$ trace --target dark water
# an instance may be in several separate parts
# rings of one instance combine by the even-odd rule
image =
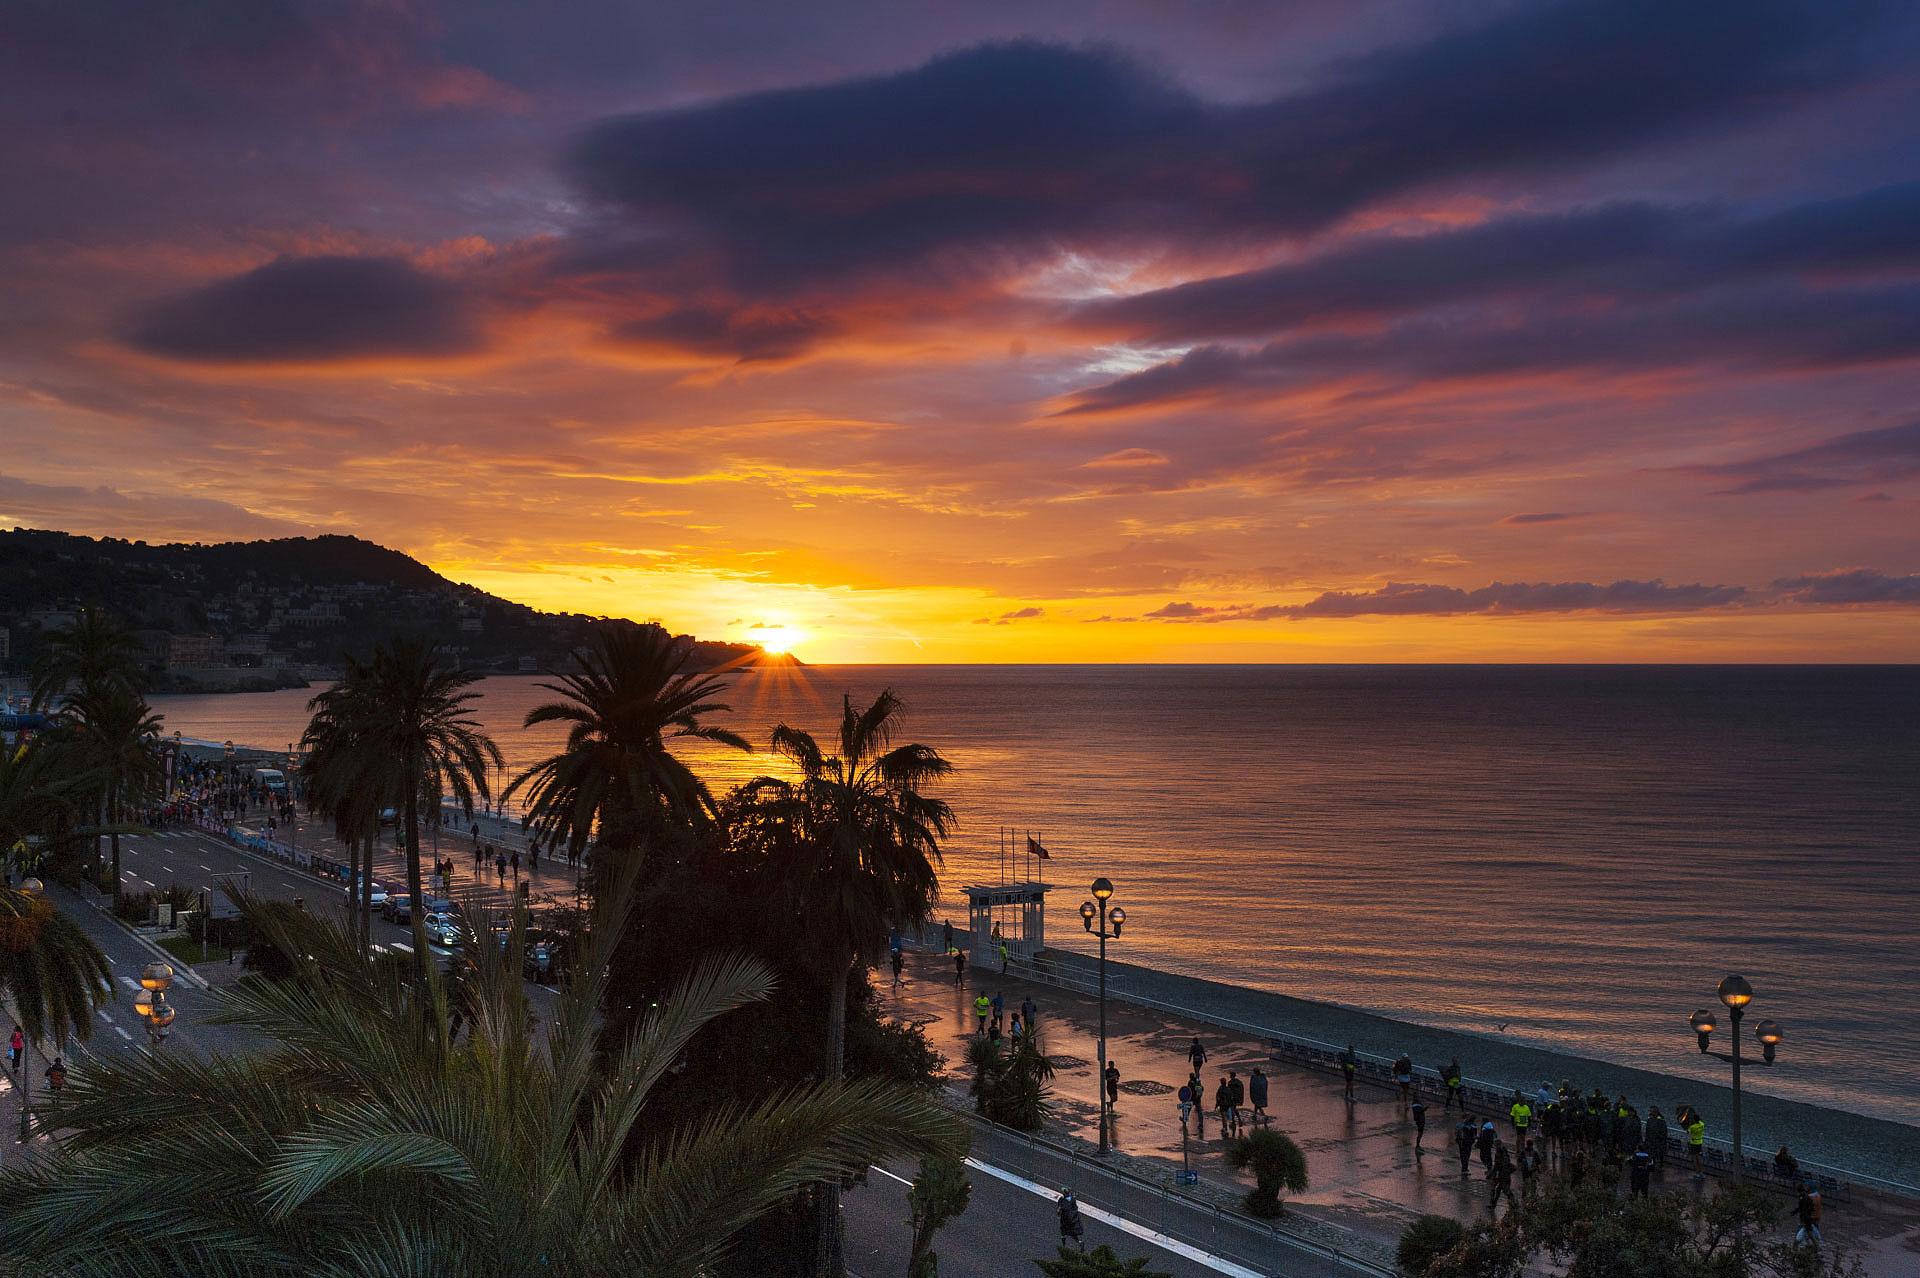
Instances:
[[[1672,1073],[1702,1068],[1685,1021],[1726,971],[1742,971],[1759,991],[1750,1021],[1771,1015],[1787,1028],[1780,1064],[1753,1084],[1775,1094],[1920,1124],[1920,667],[826,667],[745,675],[734,686],[735,726],[760,742],[779,719],[828,732],[844,689],[864,698],[890,683],[908,699],[910,733],[946,751],[962,768],[948,792],[964,823],[948,856],[949,884],[998,879],[997,826],[1037,830],[1055,854],[1051,942],[1077,947],[1073,914],[1092,876],[1111,876],[1130,914],[1123,955],[1134,961]],[[268,745],[297,737],[306,693],[158,699],[172,729]],[[541,694],[530,679],[488,680],[486,716],[517,767],[548,745],[515,726]],[[769,768],[769,759],[699,752],[701,768],[719,786]]]

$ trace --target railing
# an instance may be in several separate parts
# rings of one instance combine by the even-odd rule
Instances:
[[[1275,1057],[1305,1067],[1338,1073],[1345,1048],[1171,1003],[1114,986],[1110,980],[1107,995],[1138,1006],[1230,1029],[1264,1042]],[[1841,1201],[1851,1198],[1856,1184],[1907,1197],[1920,1198],[1920,1187],[1801,1159],[1799,1166],[1801,1177],[1814,1179],[1826,1199]],[[1098,995],[1098,982],[1062,968],[1049,960],[1012,958],[1008,966],[1009,973],[1091,996]],[[1504,1117],[1515,1090],[1482,1080],[1463,1078],[1462,1097],[1479,1111]],[[1391,1061],[1384,1057],[1355,1052],[1358,1077],[1387,1087],[1393,1086]],[[1709,1140],[1703,1154],[1704,1167],[1715,1176],[1732,1174],[1733,1158],[1730,1142]],[[1746,1157],[1748,1175],[1759,1183],[1788,1186],[1776,1176],[1771,1159]],[[1683,1160],[1687,1154],[1683,1131],[1670,1129],[1667,1141],[1668,1156]],[[1443,1086],[1437,1070],[1415,1068],[1415,1080],[1436,1091]],[[940,923],[919,930],[920,948],[926,948],[939,934]]]
[[[1265,1258],[1246,1254],[1248,1239],[1265,1239],[1269,1244],[1305,1252],[1337,1266],[1370,1275],[1392,1275],[1392,1265],[1357,1252],[1365,1244],[1356,1238],[1343,1247],[1309,1235],[1297,1226],[1259,1219],[1179,1190],[1158,1179],[1144,1176],[1065,1144],[997,1124],[954,1102],[950,1106],[970,1123],[1022,1148],[1025,1161],[1002,1169],[1048,1185],[1063,1179],[1058,1167],[1042,1169],[1043,1160],[1050,1159],[1070,1165],[1069,1183],[1087,1175],[1112,1185],[1113,1195],[1103,1200],[1075,1186],[1075,1195],[1085,1204],[1103,1208],[1172,1239],[1262,1271],[1270,1267]],[[1350,1232],[1326,1222],[1315,1222],[1315,1227],[1328,1232]],[[1142,1194],[1157,1205],[1153,1213],[1140,1210]],[[1195,1226],[1195,1215],[1206,1224]]]

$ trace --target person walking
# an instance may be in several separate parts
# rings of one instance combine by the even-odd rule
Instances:
[[[992,1002],[984,992],[974,998],[973,1005],[976,1021],[976,1030],[979,1035],[985,1037],[988,1021],[992,1008]]]
[[[1117,1109],[1117,1100],[1121,1076],[1116,1063],[1110,1059],[1103,1074],[1109,1111]]]
[[[1488,1118],[1479,1129],[1477,1144],[1480,1160],[1485,1169],[1491,1170],[1494,1148],[1498,1140],[1497,1133],[1493,1120]]]
[[[1057,1204],[1057,1214],[1062,1250],[1071,1244],[1084,1251],[1083,1226],[1080,1213],[1072,1191],[1063,1185]]]
[[[1017,1048],[1024,1032],[1023,1020],[1020,1014],[1017,1010],[1011,1018],[1010,1037]]]
[[[1459,1060],[1454,1056],[1443,1069],[1442,1075],[1446,1096],[1443,1113],[1450,1112],[1456,1103],[1460,1105],[1462,1112],[1466,1112],[1462,1093],[1463,1079]]]
[[[517,882],[520,876],[521,859],[519,849],[515,848],[510,852],[509,863],[513,878]]]
[[[1511,1212],[1513,1205],[1511,1187],[1514,1165],[1510,1152],[1505,1144],[1496,1140],[1494,1154],[1488,1170],[1488,1178],[1490,1186],[1490,1214],[1497,1214],[1497,1205],[1503,1196],[1508,1199]]]
[[[1540,1169],[1541,1157],[1536,1144],[1530,1141],[1522,1145],[1518,1161],[1518,1166],[1521,1179],[1521,1193],[1523,1198],[1530,1198],[1535,1190]]]
[[[540,846],[537,840],[529,843],[528,849],[529,865],[529,875],[538,874],[540,851]]]
[[[1514,1126],[1517,1146],[1523,1145],[1528,1138],[1529,1129],[1532,1123],[1533,1111],[1525,1097],[1517,1091],[1509,1110],[1510,1118]]]
[[[1030,1034],[1033,1029],[1037,1012],[1037,1008],[1030,995],[1023,997],[1020,1010],[1023,1020]]]
[[[1410,1103],[1412,1093],[1413,1073],[1412,1061],[1408,1054],[1402,1053],[1393,1064],[1393,1077],[1399,1092],[1400,1104],[1404,1110]]]
[[[1252,1109],[1252,1120],[1257,1125],[1265,1124],[1268,1120],[1267,1109],[1269,1098],[1269,1079],[1261,1067],[1256,1065],[1252,1070],[1248,1085],[1249,1097]]]
[[[1010,955],[1010,951],[1006,942],[1003,940],[999,943],[998,950],[1001,974],[1007,973]]]
[[[1695,1111],[1689,1109],[1686,1114],[1687,1140],[1694,1180],[1703,1182],[1705,1178],[1704,1159],[1704,1148],[1706,1136],[1706,1126],[1702,1117]]]
[[[1635,1151],[1629,1164],[1630,1197],[1650,1197],[1650,1181],[1654,1164],[1653,1156],[1643,1143]]]
[[[1655,1170],[1664,1168],[1668,1147],[1668,1125],[1658,1106],[1651,1106],[1645,1127],[1644,1141],[1652,1158]]]
[[[472,846],[472,854],[477,880],[482,872],[484,864],[484,849],[477,836]]]
[[[12,1029],[8,1050],[9,1062],[8,1067],[10,1072],[16,1073],[20,1070],[24,1047],[24,1038],[22,1028],[16,1023]]]
[[[1245,1102],[1245,1085],[1239,1078],[1236,1071],[1230,1070],[1227,1081],[1229,1113],[1233,1134],[1237,1137],[1242,1133],[1242,1121],[1241,1110]]]
[[[1208,1108],[1206,1101],[1206,1090],[1202,1076],[1196,1068],[1190,1075],[1186,1086],[1192,1098],[1193,1112],[1197,1125],[1197,1134],[1199,1139],[1204,1140],[1204,1121]]]
[[[1460,1167],[1461,1180],[1466,1180],[1470,1174],[1470,1167],[1478,1133],[1478,1127],[1470,1117],[1464,1116],[1456,1127],[1454,1136]]]
[[[1218,1083],[1213,1096],[1214,1109],[1221,1128],[1221,1139],[1226,1140],[1232,1136],[1229,1113],[1230,1107],[1230,1095],[1225,1077],[1221,1077]]]
[[[1797,1160],[1790,1152],[1788,1146],[1783,1144],[1773,1158],[1775,1176],[1788,1185],[1799,1182]]]
[[[943,920],[943,943],[942,948],[944,952],[952,952],[955,948],[953,942],[953,926],[950,920]]]
[[[505,887],[507,862],[504,851],[496,851],[494,858],[498,881],[500,886]]]
[[[57,1093],[62,1089],[66,1080],[67,1071],[62,1057],[56,1056],[53,1061],[44,1072],[44,1078],[49,1089]]]
[[[1196,1034],[1192,1039],[1187,1053],[1192,1071],[1197,1073],[1202,1070],[1208,1059],[1208,1053]]]
[[[1427,1105],[1417,1096],[1412,1100],[1409,1110],[1416,1132],[1415,1149],[1417,1158],[1424,1154],[1423,1143],[1427,1117]]]
[[[955,970],[954,982],[956,986],[964,984],[965,970],[967,961],[965,951],[957,948],[951,951]]]
[[[1822,1214],[1822,1201],[1818,1188],[1810,1182],[1802,1182],[1796,1204],[1796,1215],[1800,1224],[1793,1239],[1796,1246],[1810,1245],[1817,1248],[1823,1240],[1820,1225]]]
[[[902,950],[896,949],[891,954],[892,989],[897,990],[901,984],[904,966],[904,956]]]
[[[1353,1044],[1349,1043],[1340,1058],[1340,1066],[1343,1078],[1344,1090],[1344,1099],[1350,1107],[1355,1103],[1355,1085],[1357,1073],[1357,1058]]]

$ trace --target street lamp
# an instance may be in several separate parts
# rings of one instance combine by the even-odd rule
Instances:
[[[164,1041],[168,1028],[175,1019],[175,1010],[167,1003],[166,992],[173,982],[175,970],[168,964],[156,961],[145,966],[140,977],[141,991],[135,996],[134,1009],[146,1024],[151,1045],[157,1047]]]
[[[1745,1177],[1744,1150],[1742,1140],[1742,1063],[1740,1029],[1743,1016],[1755,993],[1746,978],[1732,973],[1719,983],[1716,994],[1729,1013],[1731,1025],[1731,1053],[1710,1051],[1710,1038],[1718,1027],[1716,1015],[1708,1009],[1696,1010],[1688,1020],[1696,1035],[1700,1052],[1731,1063],[1732,1074],[1732,1142],[1736,1179]],[[1778,1045],[1784,1038],[1784,1032],[1778,1023],[1769,1019],[1761,1022],[1754,1033],[1762,1048],[1762,1062],[1770,1067],[1774,1062]]]
[[[1109,1105],[1106,1086],[1107,1053],[1106,1034],[1106,946],[1109,936],[1118,940],[1127,917],[1123,908],[1108,905],[1115,891],[1110,880],[1100,876],[1089,886],[1094,900],[1085,901],[1079,911],[1086,931],[1099,936],[1099,1031],[1096,1087],[1100,1114],[1098,1153],[1103,1156],[1109,1152]]]

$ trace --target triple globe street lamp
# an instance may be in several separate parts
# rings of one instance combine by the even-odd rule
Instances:
[[[1717,1016],[1709,1009],[1696,1010],[1688,1020],[1696,1035],[1700,1052],[1730,1062],[1732,1069],[1732,1143],[1736,1179],[1745,1177],[1744,1148],[1742,1142],[1741,1078],[1742,1062],[1740,1028],[1746,1010],[1755,995],[1750,983],[1741,975],[1731,973],[1720,982],[1717,991],[1720,1002],[1727,1008],[1731,1022],[1731,1053],[1710,1050],[1711,1035],[1718,1029]],[[1784,1032],[1778,1022],[1766,1018],[1755,1027],[1755,1036],[1762,1048],[1762,1063],[1771,1066],[1775,1061],[1777,1047],[1783,1041]]]
[[[146,1025],[151,1046],[158,1048],[166,1038],[168,1027],[173,1023],[176,1013],[167,1001],[166,992],[172,985],[175,971],[168,963],[156,961],[145,966],[140,977],[141,991],[135,996],[134,1008]]]
[[[1099,1028],[1096,1085],[1100,1115],[1098,1153],[1104,1157],[1110,1150],[1109,1124],[1111,1115],[1106,1084],[1107,1055],[1106,1030],[1106,945],[1109,937],[1118,939],[1127,917],[1123,908],[1110,904],[1115,889],[1109,879],[1100,876],[1089,887],[1094,899],[1084,902],[1079,911],[1086,931],[1099,937]]]

